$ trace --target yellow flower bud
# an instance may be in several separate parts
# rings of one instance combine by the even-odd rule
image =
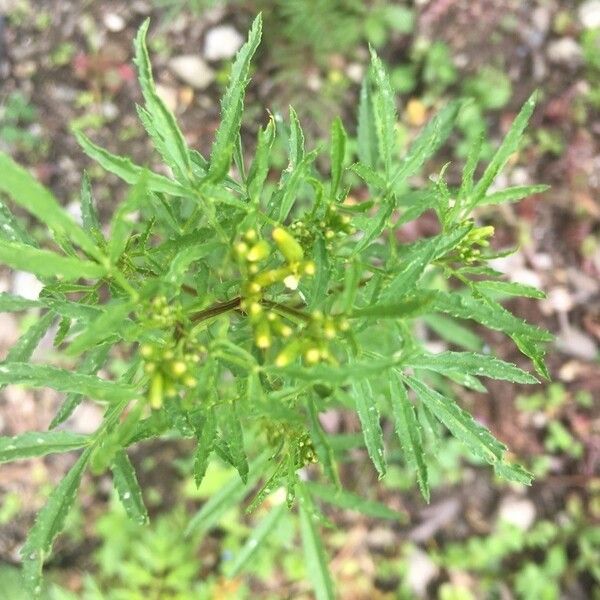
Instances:
[[[301,347],[299,340],[294,340],[283,349],[278,355],[275,360],[275,365],[278,367],[284,367],[291,363],[297,357]]]
[[[184,374],[187,370],[187,365],[182,361],[176,361],[170,364],[170,370],[173,376],[178,377],[179,377]]]
[[[246,255],[246,259],[250,262],[257,262],[263,260],[268,257],[270,252],[270,248],[268,244],[265,240],[261,240],[254,245],[253,245]]]
[[[258,348],[263,349],[268,349],[271,345],[271,333],[269,325],[267,320],[263,319],[257,323],[255,330],[255,342]]]
[[[164,382],[162,374],[158,372],[153,375],[151,380],[148,394],[148,398],[151,408],[158,410],[162,407],[163,399]]]
[[[315,347],[311,347],[304,353],[304,357],[307,363],[314,364],[318,363],[321,357],[321,353],[319,349]]]
[[[278,227],[272,231],[272,236],[278,248],[288,262],[292,263],[300,261],[303,259],[304,255],[302,248],[295,238],[282,228]]]
[[[314,262],[312,261],[307,261],[303,266],[303,270],[306,275],[310,276],[314,275],[316,271],[316,267]]]

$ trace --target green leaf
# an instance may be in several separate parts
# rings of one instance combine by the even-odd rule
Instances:
[[[367,75],[363,80],[361,87],[358,114],[357,139],[358,155],[360,163],[375,170],[379,159],[379,153],[377,131],[377,126],[374,113],[373,98],[370,81]]]
[[[545,192],[551,187],[547,185],[530,185],[528,186],[518,186],[512,187],[486,195],[478,202],[478,205],[493,205],[511,202],[516,202],[528,197]]]
[[[365,307],[356,309],[352,312],[351,317],[356,318],[389,318],[396,319],[411,318],[421,314],[426,311],[429,303],[433,301],[434,296],[431,292],[424,291],[415,296],[411,296],[401,299],[394,303],[377,303],[369,305]]]
[[[25,310],[31,308],[35,308],[40,306],[40,301],[28,299],[23,297],[10,294],[3,291],[0,295],[0,312],[13,312]]]
[[[192,167],[189,152],[182,133],[173,115],[156,92],[150,61],[146,45],[146,37],[150,21],[147,18],[138,30],[134,43],[135,53],[134,61],[138,70],[138,77],[146,105],[145,115],[143,121],[150,127],[146,127],[165,163],[171,168],[178,178],[184,181],[190,180],[192,173]]]
[[[381,60],[377,55],[374,49],[370,47],[371,61],[371,72],[377,92],[374,98],[374,112],[376,120],[379,142],[379,149],[384,165],[386,180],[389,180],[392,164],[394,160],[396,151],[396,123],[397,119],[395,98],[392,89],[388,75]]]
[[[211,181],[216,182],[223,180],[226,176],[229,170],[236,141],[240,130],[245,94],[245,89],[249,80],[250,62],[260,42],[262,31],[262,18],[260,13],[254,21],[247,40],[238,53],[231,69],[230,81],[221,104],[221,123],[216,133],[211,153],[208,175]]]
[[[25,582],[26,587],[30,590],[34,597],[38,597],[42,589],[41,585],[42,569],[45,557],[50,553],[54,539],[62,530],[68,513],[73,505],[82,476],[90,457],[91,449],[86,449],[74,465],[50,495],[46,504],[38,514],[35,522],[28,535],[21,552]]]
[[[5,264],[15,269],[26,271],[34,274],[42,278],[53,277],[59,277],[66,281],[84,278],[101,278],[106,274],[107,270],[105,266],[86,260],[62,256],[50,251],[38,249],[18,242],[10,242],[0,239],[0,262]]]
[[[453,319],[445,317],[441,315],[427,315],[423,317],[424,322],[440,337],[450,343],[464,348],[471,351],[480,351],[484,345],[483,340],[468,328],[461,325]]]
[[[515,282],[499,281],[479,281],[474,284],[477,289],[483,289],[483,290],[504,295],[525,297],[539,299],[543,299],[547,296],[544,292],[534,287],[528,285]]]
[[[476,206],[481,202],[489,188],[498,174],[504,167],[513,153],[517,150],[524,131],[530,119],[536,104],[537,93],[534,92],[525,103],[513,123],[509,131],[484,172],[481,179],[475,186],[468,207],[469,210]]]
[[[292,208],[298,199],[299,190],[307,175],[309,168],[317,156],[317,151],[310,151],[293,170],[283,172],[281,180],[277,192],[272,196],[270,206],[269,215],[276,215],[278,222],[283,222],[288,216]]]
[[[386,474],[386,463],[384,455],[383,434],[380,423],[380,415],[375,396],[371,387],[368,381],[362,381],[353,384],[352,391],[355,402],[356,410],[360,420],[365,443],[369,455],[381,479]]]
[[[386,184],[385,179],[377,171],[363,163],[355,163],[349,168],[353,171],[371,187],[377,190],[381,190],[385,188]]]
[[[220,430],[227,443],[229,449],[233,460],[233,465],[238,472],[242,480],[245,484],[248,479],[248,471],[249,469],[244,444],[244,440],[242,426],[237,411],[237,407],[232,404],[221,404],[217,412]]]
[[[519,465],[506,463],[505,461],[494,465],[495,473],[500,477],[509,481],[526,485],[531,485],[534,477],[532,474]]]
[[[0,153],[0,190],[10,195],[14,201],[49,227],[56,235],[69,238],[92,257],[100,259],[102,255],[95,243],[81,227],[62,208],[49,190],[44,187],[23,168],[17,164],[6,154]],[[20,246],[30,245],[25,239],[11,242]],[[13,228],[13,239],[15,233]]]
[[[135,387],[102,379],[94,376],[77,373],[67,370],[49,366],[13,362],[0,364],[0,384],[20,384],[32,387],[48,387],[58,391],[80,393],[94,399],[112,402],[116,402],[135,397],[137,391]]]
[[[247,181],[248,194],[252,202],[256,204],[260,201],[260,196],[269,171],[269,162],[271,149],[275,139],[276,129],[274,119],[271,117],[267,126],[263,129],[259,130],[257,145],[253,161],[248,174]]]
[[[332,198],[336,197],[342,178],[344,166],[344,161],[346,152],[347,136],[340,117],[335,118],[331,127],[331,148],[330,152],[331,166],[331,183],[330,194]]]
[[[403,376],[403,380],[414,390],[418,397],[440,422],[475,455],[493,465],[501,462],[506,448],[503,444],[493,437],[489,430],[475,422],[472,416],[461,408],[451,399],[442,395],[412,376]]]
[[[102,237],[100,221],[99,220],[92,193],[91,184],[87,172],[84,171],[82,179],[80,195],[82,221],[84,229],[93,234]]]
[[[333,487],[313,482],[305,482],[304,485],[309,491],[313,495],[328,503],[347,510],[355,511],[367,516],[379,519],[383,519],[404,522],[407,520],[406,514],[398,512],[377,501],[368,500],[359,495],[346,490],[333,488]]]
[[[423,129],[411,145],[406,155],[402,160],[399,167],[393,175],[391,185],[397,186],[419,171],[425,162],[435,154],[451,133],[455,121],[463,102],[459,100],[450,103],[435,116]]]
[[[228,577],[235,577],[245,568],[269,535],[278,525],[282,517],[286,512],[286,508],[284,504],[280,504],[272,509],[261,522],[254,526],[246,542],[235,557],[227,570]]]
[[[393,415],[395,422],[395,430],[400,442],[407,464],[415,470],[418,484],[424,498],[428,503],[430,499],[430,492],[428,478],[428,471],[424,456],[422,441],[421,428],[416,416],[414,407],[410,401],[405,386],[396,374],[390,378],[390,395]]]
[[[40,342],[52,325],[56,317],[52,313],[48,312],[37,320],[35,323],[31,324],[14,345],[10,349],[4,362],[25,362],[29,360]]]
[[[327,563],[327,559],[320,535],[315,525],[312,512],[307,505],[309,502],[306,492],[302,492],[299,506],[300,528],[306,564],[306,572],[308,577],[312,584],[316,600],[334,600],[335,596],[334,589]]]
[[[461,184],[458,196],[461,200],[467,199],[472,192],[474,184],[474,175],[478,165],[481,155],[481,151],[485,135],[482,131],[480,135],[476,135],[469,149],[465,166],[463,170]]]
[[[308,407],[310,422],[310,436],[315,448],[319,461],[323,468],[325,474],[334,485],[338,488],[340,487],[339,477],[336,466],[334,453],[321,424],[318,417],[318,411],[314,399],[310,398],[308,402]]]
[[[181,285],[190,266],[192,264],[200,259],[213,254],[222,244],[219,242],[209,242],[202,244],[196,244],[183,248],[172,260],[165,276],[164,281],[176,287]]]
[[[4,239],[33,246],[38,246],[34,239],[29,235],[2,201],[0,201],[0,236]]]
[[[81,365],[76,371],[86,375],[94,375],[106,361],[111,345],[109,344],[102,344],[91,349],[86,355]],[[85,396],[75,393],[69,393],[66,397],[49,426],[51,430],[67,420],[83,400]]]
[[[44,456],[48,454],[66,452],[83,447],[91,441],[88,436],[76,434],[65,431],[60,431],[56,432],[29,432],[12,437],[0,436],[0,463],[8,462],[18,460],[34,457]]]
[[[111,469],[113,476],[113,482],[121,502],[128,516],[137,523],[141,524],[145,524],[149,522],[149,518],[143,500],[142,493],[133,466],[124,450],[121,449],[116,452],[111,465]]]
[[[452,352],[448,351],[437,354],[426,353],[420,356],[411,356],[402,364],[418,369],[432,370],[443,374],[450,371],[456,371],[473,375],[508,381],[515,383],[528,384],[538,383],[537,379],[513,364],[489,355],[465,352]]]
[[[80,131],[75,130],[74,134],[79,144],[87,155],[98,163],[106,170],[116,175],[127,183],[132,185],[137,183],[143,175],[146,181],[149,190],[174,196],[183,197],[194,196],[191,192],[178,183],[135,164],[127,157],[119,156],[112,154],[106,150],[96,145]]]
[[[303,159],[305,155],[305,137],[297,114],[294,108],[290,105],[289,109],[290,125],[289,150],[289,169],[290,171],[297,167]]]
[[[204,420],[201,427],[196,430],[197,444],[194,456],[193,473],[196,486],[199,487],[205,475],[209,464],[210,456],[214,450],[217,433],[217,427],[214,409],[208,409]]]

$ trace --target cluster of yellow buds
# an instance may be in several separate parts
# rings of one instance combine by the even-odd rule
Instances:
[[[282,228],[277,226],[271,234],[277,248],[286,261],[285,265],[269,269],[265,268],[261,270],[260,263],[266,261],[271,256],[271,247],[267,241],[259,238],[255,230],[250,230],[245,233],[241,241],[236,244],[235,251],[248,277],[242,289],[243,299],[239,307],[248,314],[254,330],[255,344],[262,349],[271,347],[273,333],[284,338],[290,337],[293,333],[292,328],[282,320],[280,316],[273,311],[265,309],[262,303],[264,290],[274,284],[282,282],[289,290],[296,290],[302,276],[312,276],[315,272],[314,262],[305,260],[302,248],[295,238]]]
[[[174,304],[170,304],[164,295],[157,296],[144,307],[144,315],[148,315],[148,325],[159,328],[172,328],[176,323],[181,321],[182,317],[182,312],[181,307],[178,303]]]
[[[328,207],[324,217],[320,221],[310,222],[302,220],[297,220],[290,225],[290,229],[303,246],[307,247],[311,247],[318,231],[324,237],[327,249],[332,251],[334,239],[347,235],[351,235],[356,232],[356,228],[352,226],[350,216],[345,214],[341,214],[337,206],[332,204]]]
[[[488,248],[490,244],[489,240],[494,234],[494,226],[473,227],[454,250],[446,256],[446,260],[459,261],[466,264],[472,264],[481,259],[482,248]]]
[[[205,348],[201,347],[198,352],[185,352],[181,348],[165,347],[160,347],[150,344],[143,344],[140,348],[140,353],[144,360],[144,371],[149,375],[150,381],[148,391],[148,402],[153,409],[158,409],[162,406],[164,397],[175,397],[181,389],[194,389],[198,382],[192,373],[201,360],[201,352],[206,352]]]
[[[288,452],[291,448],[294,454],[294,461],[296,468],[301,468],[309,464],[313,464],[318,462],[318,458],[311,437],[307,431],[296,427],[286,425],[282,423],[267,423],[266,430],[267,443],[273,448],[282,448],[285,444]]]
[[[326,316],[319,310],[313,312],[301,338],[294,339],[282,349],[275,359],[276,366],[283,367],[294,361],[300,355],[308,365],[313,365],[323,361],[334,362],[328,345],[341,333],[348,331],[350,325],[348,320],[344,317]]]

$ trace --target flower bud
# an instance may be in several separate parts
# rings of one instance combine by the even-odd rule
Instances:
[[[250,262],[257,262],[263,260],[269,256],[270,250],[269,244],[264,240],[260,240],[250,248],[246,255],[246,259]]]
[[[304,253],[302,248],[295,238],[282,228],[278,227],[272,231],[272,236],[278,248],[288,262],[292,263],[300,261],[304,258]]]

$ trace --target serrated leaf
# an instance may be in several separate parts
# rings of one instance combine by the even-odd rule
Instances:
[[[379,158],[379,151],[377,133],[377,126],[375,118],[373,103],[373,96],[368,74],[364,77],[361,88],[358,112],[357,139],[358,156],[361,163],[367,167],[376,168]]]
[[[236,405],[230,404],[222,404],[217,411],[219,427],[223,436],[226,441],[233,460],[233,465],[238,472],[242,481],[247,482],[249,469],[244,444],[244,439],[242,427],[237,411]]]
[[[476,422],[470,414],[461,408],[452,399],[442,395],[414,377],[408,376],[403,376],[403,380],[414,390],[418,397],[440,422],[475,455],[493,465],[502,461],[506,447],[500,442],[484,427]]]
[[[314,445],[319,461],[323,468],[325,474],[334,485],[336,489],[340,487],[339,475],[336,466],[334,453],[321,424],[318,417],[318,411],[314,399],[310,398],[308,402],[308,409],[310,421],[310,435]]]
[[[430,499],[430,492],[428,478],[428,472],[422,443],[421,428],[416,416],[414,407],[410,401],[405,386],[396,374],[390,378],[390,396],[395,425],[395,430],[400,442],[407,464],[415,471],[418,484],[424,498],[428,503]]]
[[[501,380],[524,384],[531,384],[538,383],[537,379],[513,364],[509,363],[490,355],[476,353],[447,351],[436,354],[427,353],[420,356],[412,356],[406,359],[403,364],[418,369],[432,370],[443,374],[452,371]]]
[[[382,157],[387,181],[390,177],[392,164],[396,154],[396,123],[397,119],[395,99],[387,72],[381,60],[377,55],[374,49],[370,47],[371,63],[371,72],[376,89],[376,93],[373,100],[375,120],[377,125],[379,152]]]
[[[18,242],[11,242],[0,239],[0,262],[16,269],[26,271],[42,278],[59,277],[67,281],[77,280],[83,278],[90,278],[95,279],[103,277],[107,271],[106,267],[88,260],[62,256],[50,251],[38,249]]]
[[[239,51],[232,66],[229,84],[221,103],[221,122],[216,134],[211,153],[208,176],[213,183],[223,180],[229,171],[234,148],[240,130],[246,86],[249,80],[250,62],[260,42],[262,31],[262,18],[259,14],[253,23],[246,42]]]
[[[0,463],[42,456],[53,453],[61,453],[84,447],[91,439],[87,436],[64,431],[56,432],[29,432],[12,437],[8,437],[0,436]]]
[[[84,251],[98,260],[102,255],[95,243],[81,227],[63,209],[48,189],[43,186],[22,167],[18,165],[6,154],[0,153],[0,190],[9,194],[14,201],[50,228],[56,235],[65,237],[73,241]],[[22,239],[18,241],[13,239],[12,243],[24,247],[29,247],[28,241]],[[20,237],[13,228],[11,237]]]
[[[333,122],[331,128],[331,147],[330,151],[331,169],[331,181],[330,194],[332,198],[336,197],[342,178],[346,151],[347,135],[340,117],[336,117]]]
[[[73,505],[82,476],[90,457],[91,449],[86,449],[74,465],[50,495],[47,502],[38,514],[35,522],[28,535],[21,552],[25,584],[34,597],[38,597],[42,590],[41,586],[42,568],[45,557],[50,553],[54,539],[62,530],[68,513]]]
[[[378,519],[383,519],[401,522],[405,522],[407,518],[406,514],[398,512],[377,501],[369,500],[359,495],[343,489],[338,489],[325,485],[313,482],[305,482],[304,485],[312,495],[317,497],[327,503],[344,509],[358,512],[364,515]]]
[[[37,300],[32,300],[19,296],[4,292],[0,293],[0,312],[13,312],[25,310],[32,308],[40,307],[40,302]]]
[[[377,190],[381,190],[385,188],[386,183],[384,178],[374,169],[361,162],[350,165],[350,169],[354,172],[371,187]]]
[[[148,117],[145,122],[150,127],[146,127],[165,163],[171,168],[178,178],[184,181],[189,181],[192,174],[192,167],[189,152],[182,133],[174,116],[156,92],[151,65],[146,45],[146,37],[150,21],[146,19],[140,27],[134,40],[135,56],[134,61],[138,70],[138,77],[146,105],[145,112]]]
[[[374,393],[368,381],[362,381],[353,384],[353,396],[357,413],[360,421],[366,447],[370,458],[379,474],[380,479],[386,474],[386,463],[384,455],[383,433],[381,427],[379,410]]]
[[[534,287],[528,285],[515,282],[501,281],[478,281],[475,285],[476,288],[505,295],[539,299],[543,299],[547,296],[544,292]]]
[[[551,188],[547,185],[530,185],[528,186],[517,186],[498,191],[484,196],[478,203],[479,206],[484,205],[494,205],[519,201],[530,196],[542,193]]]
[[[259,130],[258,137],[257,146],[252,164],[248,173],[247,184],[248,194],[252,202],[256,204],[260,201],[260,195],[269,171],[269,161],[271,149],[275,138],[276,129],[274,120],[271,116],[267,125],[264,129]]]
[[[100,221],[99,220],[92,193],[91,184],[87,172],[83,172],[80,194],[80,199],[82,222],[84,229],[93,234],[102,237]]]
[[[365,307],[356,309],[352,312],[351,317],[356,318],[390,318],[395,319],[410,318],[421,314],[426,311],[429,303],[433,301],[434,295],[428,291],[424,291],[415,296],[411,296],[401,299],[396,302],[380,303],[370,304]]]
[[[89,350],[77,372],[87,375],[95,375],[105,362],[111,346],[110,344],[102,344]],[[48,428],[53,429],[67,420],[83,400],[85,396],[75,393],[69,393],[66,397],[50,424]]]
[[[423,320],[433,331],[443,339],[450,343],[464,348],[471,351],[480,351],[484,344],[483,340],[468,328],[461,325],[453,319],[445,317],[441,315],[425,315]]]
[[[313,521],[312,513],[307,506],[308,501],[304,496],[307,494],[304,492],[301,497],[301,501],[299,505],[300,528],[306,564],[306,573],[312,585],[316,600],[334,600],[335,596],[333,585],[329,571],[327,559],[320,535]]]
[[[519,465],[502,462],[495,465],[494,466],[495,473],[502,478],[509,481],[526,485],[531,485],[534,478],[533,474],[532,474]]]
[[[134,185],[144,176],[149,190],[174,196],[181,197],[194,196],[191,192],[177,182],[171,180],[166,177],[150,171],[140,166],[135,164],[127,157],[115,155],[95,144],[80,131],[74,130],[74,134],[79,144],[87,155],[95,161],[106,170],[116,175],[127,183]]]
[[[37,244],[21,225],[7,207],[0,200],[0,236],[4,239],[21,243],[33,246],[37,246]]]
[[[25,362],[29,360],[40,342],[52,325],[56,318],[53,314],[48,312],[39,318],[35,323],[31,324],[18,340],[9,350],[4,362]]]
[[[290,105],[289,109],[290,125],[289,150],[289,166],[288,168],[290,171],[297,167],[303,159],[305,155],[305,137],[297,114],[294,108]]]
[[[446,140],[451,132],[458,113],[462,105],[462,101],[458,100],[450,103],[439,112],[423,129],[412,143],[406,155],[402,160],[399,167],[393,175],[390,185],[397,186],[419,171],[425,162],[435,154]]]
[[[20,384],[32,387],[48,387],[58,391],[80,393],[94,399],[115,402],[135,397],[137,390],[134,386],[127,385],[102,379],[91,375],[85,375],[67,370],[49,366],[14,362],[0,364],[0,384]]]
[[[504,167],[513,153],[517,150],[524,131],[533,113],[536,103],[537,93],[534,92],[526,102],[513,122],[510,129],[483,174],[479,182],[476,184],[472,193],[468,207],[470,209],[478,205],[484,197],[486,193],[498,174]]]
[[[207,410],[205,419],[201,426],[196,432],[197,444],[194,456],[193,473],[196,486],[199,487],[205,475],[209,464],[210,456],[214,450],[217,433],[217,427],[215,415],[213,409]]]
[[[184,248],[176,254],[171,261],[167,272],[164,278],[164,281],[176,287],[181,285],[185,277],[187,271],[192,264],[200,259],[213,254],[215,250],[221,246],[221,242],[209,242],[202,244],[196,244]]]
[[[139,524],[145,524],[149,522],[148,514],[144,504],[142,494],[134,469],[124,449],[120,449],[115,454],[111,465],[111,469],[113,476],[113,482],[118,494],[120,500],[128,516],[134,521]]]
[[[280,504],[270,510],[268,514],[261,522],[254,526],[246,542],[235,557],[227,570],[228,577],[236,577],[245,567],[270,534],[277,526],[280,520],[287,510],[284,504]]]

